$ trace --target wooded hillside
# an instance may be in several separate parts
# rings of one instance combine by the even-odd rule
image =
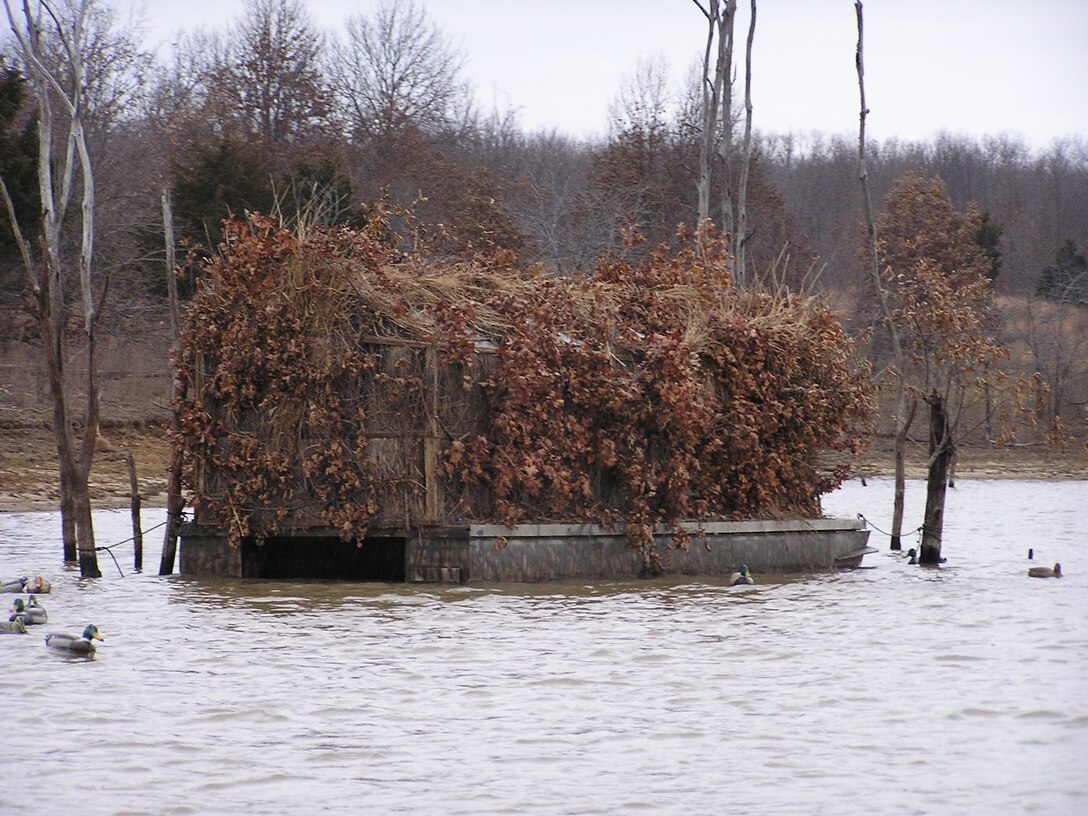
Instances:
[[[87,135],[96,175],[96,281],[110,280],[100,332],[161,334],[166,318],[162,195],[170,191],[178,258],[197,248],[179,271],[183,297],[191,297],[200,260],[215,252],[225,216],[267,212],[288,225],[364,227],[378,202],[411,207],[411,220],[397,226],[407,252],[425,246],[431,257],[452,263],[512,251],[522,266],[539,263],[548,275],[588,272],[609,251],[641,263],[658,244],[674,245],[677,226],[696,227],[700,127],[698,86],[668,93],[652,69],[633,72],[618,94],[608,138],[581,143],[556,133],[525,133],[513,112],[477,110],[459,72],[463,58],[416,5],[386,2],[332,34],[319,31],[296,0],[250,0],[237,24],[221,32],[186,34],[169,53],[155,59],[105,0],[89,3]],[[1088,229],[1088,143],[1072,139],[1038,151],[1003,135],[977,140],[949,134],[925,145],[877,139],[869,149],[869,179],[877,203],[909,169],[941,178],[957,209],[975,201],[985,217],[978,239],[992,259],[992,280],[1018,366],[1061,378],[1050,413],[1078,429],[1088,397],[1083,336]],[[748,186],[746,246],[749,273],[827,299],[852,331],[872,323],[865,273],[857,258],[862,236],[855,141],[851,136],[760,133],[757,113]],[[0,168],[27,235],[34,235],[35,110],[27,96],[21,66],[7,58],[0,73]],[[33,322],[22,318],[28,286],[8,229],[0,231],[0,300],[8,339],[34,337]],[[722,180],[739,175],[738,166],[715,169],[711,201],[720,200]],[[647,239],[643,245],[624,247],[624,235],[633,226]],[[739,152],[724,151],[734,165]]]

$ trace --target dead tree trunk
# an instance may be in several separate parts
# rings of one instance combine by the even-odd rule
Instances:
[[[913,399],[908,402],[910,406],[906,420],[902,423],[897,423],[897,428],[894,444],[894,483],[893,512],[890,549],[898,551],[902,549],[901,539],[905,505],[905,456],[906,438],[913,421],[917,406],[917,400]]]
[[[943,531],[943,521],[950,464],[955,454],[955,445],[952,437],[946,398],[935,390],[925,398],[929,408],[929,463],[927,477],[927,496],[922,539],[919,557],[919,564],[935,565],[941,563],[941,546]]]
[[[734,187],[730,160],[733,152],[732,83],[735,14],[737,4],[736,0],[726,0],[720,20],[719,31],[718,81],[721,86],[721,134],[717,148],[721,179],[720,194],[720,207],[723,233],[727,238],[731,250],[735,255],[737,246],[737,221],[733,203]]]
[[[133,454],[130,450],[126,456],[130,482],[130,508],[133,532],[134,556],[134,570],[142,571],[143,549],[143,541],[141,511],[142,498],[139,491],[139,483]]]
[[[701,222],[709,217],[712,176],[712,159],[715,153],[715,144],[723,74],[721,62],[722,56],[720,47],[713,76],[710,69],[711,56],[716,36],[720,36],[720,26],[721,18],[719,0],[708,0],[706,7],[698,0],[692,0],[707,19],[707,36],[703,61],[702,94],[702,137],[700,141],[699,174],[697,184],[698,206],[698,218]]]
[[[83,577],[102,577],[98,566],[92,515],[89,478],[96,446],[96,440],[100,423],[100,397],[97,374],[97,342],[95,325],[98,313],[92,313],[87,316],[86,341],[86,400],[83,435],[78,456],[78,470],[73,485],[73,499],[76,509],[76,525],[80,572]],[[84,219],[89,217],[85,212]]]
[[[186,396],[186,384],[179,372],[175,358],[174,368],[173,409],[171,413],[171,456],[168,474],[167,491],[167,515],[159,575],[170,575],[173,571],[177,546],[178,526],[184,507],[184,501],[181,490],[182,462],[182,451],[179,443],[180,435],[180,424],[176,406]],[[166,271],[172,334],[173,335],[172,350],[175,356],[180,355],[180,313],[175,265],[175,252],[170,191],[164,187],[162,191],[162,208],[166,257]]]
[[[737,195],[737,216],[735,246],[734,284],[739,287],[744,287],[746,280],[747,205],[747,190],[751,156],[751,137],[753,109],[751,95],[751,62],[757,11],[756,0],[750,0],[750,20],[746,45],[745,72],[745,128],[742,147],[741,164]]]
[[[858,0],[855,4],[858,35],[856,53],[856,69],[859,83],[860,99],[859,138],[859,179],[862,188],[870,256],[870,273],[880,306],[882,319],[888,332],[893,354],[894,375],[896,379],[895,455],[897,464],[895,489],[900,507],[898,524],[893,523],[890,547],[894,550],[901,549],[902,517],[902,495],[905,491],[905,470],[897,465],[904,458],[907,431],[909,427],[908,416],[913,417],[913,410],[908,408],[905,375],[905,359],[899,335],[883,284],[879,260],[876,229],[868,181],[866,151],[866,122],[868,111],[865,94],[863,48],[863,4]]]
[[[65,561],[78,557],[83,577],[99,577],[90,502],[89,477],[99,421],[96,325],[105,289],[96,309],[92,291],[92,269],[94,226],[94,180],[83,124],[86,95],[82,49],[87,2],[72,6],[73,15],[62,20],[45,0],[37,7],[25,2],[19,16],[5,0],[5,12],[37,106],[39,151],[37,171],[41,210],[40,258],[35,262],[29,243],[24,240],[6,186],[4,198],[34,298],[50,386],[61,495],[60,507]],[[82,420],[82,441],[76,445],[76,423],[65,374],[67,323],[62,287],[62,241],[67,209],[77,182],[83,188],[80,211],[79,292],[86,366],[86,400]],[[54,155],[54,102],[60,103],[67,118],[68,129],[63,154]],[[52,34],[61,47],[56,54],[46,54],[41,23],[44,15],[53,22]]]

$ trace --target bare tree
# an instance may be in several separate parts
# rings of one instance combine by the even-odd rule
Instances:
[[[249,132],[262,138],[266,145],[285,145],[305,137],[323,124],[329,114],[329,98],[326,84],[319,67],[322,38],[315,30],[300,0],[247,0],[244,12],[239,21],[232,80],[238,97],[239,110],[243,115]]]
[[[891,550],[900,550],[905,491],[905,450],[907,434],[914,417],[916,402],[908,399],[905,376],[905,357],[897,326],[884,288],[878,251],[876,222],[874,218],[869,182],[866,152],[866,124],[868,111],[865,93],[863,48],[864,44],[863,5],[859,0],[855,3],[857,26],[856,66],[860,96],[859,135],[858,147],[859,179],[862,189],[867,232],[867,247],[869,251],[869,271],[880,306],[882,319],[887,330],[893,355],[892,374],[895,378],[896,402],[894,449],[895,483],[893,505],[893,517],[890,546]]]
[[[757,13],[756,0],[751,0],[749,27],[746,44],[745,69],[745,127],[742,146],[741,165],[737,196],[737,212],[735,250],[735,285],[743,287],[746,277],[746,246],[748,239],[747,216],[747,203],[748,185],[752,148],[752,121],[753,109],[751,95],[751,80],[752,76],[751,61]]]
[[[411,1],[384,0],[370,17],[356,15],[348,18],[344,27],[344,39],[333,42],[329,71],[346,129],[355,139],[376,138],[381,140],[396,139],[408,125],[430,134],[455,123],[468,105],[468,87],[461,77],[464,58],[458,51],[450,47],[439,28],[429,21],[425,9]]]
[[[734,285],[743,286],[746,275],[746,258],[744,245],[749,233],[747,199],[750,165],[752,158],[752,56],[757,8],[755,0],[751,0],[745,59],[745,128],[740,154],[739,181],[734,185],[735,158],[733,102],[734,27],[737,9],[737,0],[707,0],[705,7],[700,0],[692,0],[707,19],[708,31],[703,60],[702,127],[697,188],[699,220],[709,217],[709,205],[713,179],[712,157],[718,168],[719,182],[718,192],[721,228],[735,257],[734,269]],[[711,55],[716,49],[716,55],[713,73],[710,67]]]
[[[174,153],[185,144],[205,140],[212,136],[223,136],[239,131],[237,95],[230,82],[235,59],[233,48],[221,34],[198,29],[179,35],[167,61],[159,65],[152,81],[144,116],[157,129],[156,138],[165,140],[169,152]]]
[[[38,176],[42,215],[38,258],[21,232],[6,185],[1,188],[32,291],[53,405],[53,427],[59,462],[62,524],[65,560],[75,560],[77,552],[82,576],[99,577],[91,512],[89,480],[99,422],[96,328],[105,291],[96,300],[92,278],[95,189],[84,119],[87,108],[84,54],[85,23],[92,3],[88,0],[57,6],[43,0],[34,8],[24,0],[21,15],[13,11],[10,0],[4,0],[5,11],[36,101],[38,121]],[[77,416],[65,365],[71,353],[63,281],[63,241],[67,212],[78,185],[82,192],[79,219],[81,234],[78,258],[80,322],[83,341],[86,392],[82,415]],[[58,61],[45,49],[44,32],[48,29],[63,49]],[[55,130],[66,116],[67,133],[60,154],[54,153]]]
[[[1069,303],[1056,302],[1050,299],[1024,297],[1006,300],[1002,310],[1006,320],[1005,332],[1010,342],[1015,343],[1028,367],[1047,381],[1049,389],[1044,396],[1045,404],[1041,406],[1047,426],[1056,430],[1061,428],[1067,419],[1079,420],[1088,415],[1081,406],[1079,418],[1074,412],[1080,406],[1088,405],[1088,310]]]
[[[89,3],[83,39],[84,96],[86,105],[84,119],[88,148],[94,168],[94,263],[99,279],[109,280],[110,304],[99,333],[109,332],[123,305],[131,304],[146,291],[141,265],[134,261],[144,254],[146,247],[140,243],[140,234],[153,225],[154,210],[151,205],[160,145],[148,139],[147,123],[142,118],[148,78],[155,62],[152,54],[141,47],[137,21],[120,16],[113,5],[99,0]]]
[[[634,223],[651,245],[672,240],[678,223],[690,222],[694,214],[685,204],[687,199],[683,191],[690,188],[691,179],[681,154],[683,150],[668,114],[667,65],[661,60],[641,59],[632,74],[625,77],[611,106],[608,142],[594,153],[592,169],[593,195],[593,216],[611,250],[622,245],[621,231]]]
[[[148,75],[153,68],[154,60],[152,54],[140,47],[136,20],[120,20],[115,8],[98,0],[88,4],[84,21],[83,44],[83,82],[85,90],[85,125],[93,139],[107,139],[114,130],[114,126],[118,121],[133,120],[138,114]],[[56,67],[60,75],[64,75],[65,67],[61,64]],[[63,49],[50,49],[62,54]]]
[[[660,133],[668,129],[669,90],[668,85],[668,64],[662,57],[654,58],[640,58],[637,62],[634,71],[622,79],[616,96],[609,105],[609,117],[611,136],[616,137],[622,132],[634,130],[646,133]]]
[[[719,113],[724,107],[728,111],[728,104],[723,105],[722,100],[723,93],[728,94],[732,59],[732,22],[737,0],[725,0],[724,6],[717,0],[707,0],[706,6],[699,0],[692,0],[707,20],[707,35],[702,66],[702,78],[701,134],[697,188],[698,196],[698,217],[700,221],[709,218],[712,177],[712,159],[718,153]],[[730,232],[731,225],[722,224],[725,231]],[[731,123],[731,115],[727,114],[723,120]],[[711,56],[715,55],[713,72],[711,66]]]
[[[737,5],[736,0],[725,0],[718,28],[718,57],[716,71],[721,74],[721,96],[720,109],[717,114],[720,118],[720,127],[716,142],[715,152],[720,175],[719,204],[722,232],[727,236],[731,252],[736,252],[736,213],[733,205],[734,195],[733,168],[732,164],[734,133],[733,106],[734,46],[734,27]]]
[[[534,236],[537,251],[541,260],[557,273],[566,273],[587,268],[596,256],[582,250],[579,232],[580,222],[573,218],[580,200],[584,199],[588,180],[588,159],[574,142],[556,133],[541,132],[525,140],[518,151],[523,160],[517,163],[508,162],[502,169],[515,182],[508,204],[512,215],[525,233]]]

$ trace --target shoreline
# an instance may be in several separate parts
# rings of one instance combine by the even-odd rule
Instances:
[[[171,446],[162,427],[126,427],[106,429],[93,466],[91,479],[92,507],[103,510],[131,508],[129,454],[135,466],[142,508],[160,508],[166,505],[166,478]],[[54,511],[58,510],[58,483],[55,448],[50,430],[39,427],[0,428],[0,513]],[[1073,440],[1063,449],[1042,443],[1001,447],[986,445],[961,445],[955,475],[956,480],[1088,480],[1088,447],[1083,440]],[[852,478],[877,478],[893,476],[892,444],[889,437],[875,437],[861,457],[838,456],[827,458],[826,465],[849,464]],[[922,443],[911,443],[907,453],[907,479],[925,480],[927,451]]]

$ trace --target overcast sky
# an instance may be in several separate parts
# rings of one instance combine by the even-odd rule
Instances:
[[[943,131],[974,136],[1004,133],[1021,136],[1034,147],[1048,147],[1056,137],[1088,136],[1088,0],[868,0],[864,3],[866,88],[870,111],[867,130],[874,139],[926,140]],[[677,87],[702,55],[706,21],[691,0],[416,0],[466,58],[465,74],[485,110],[516,108],[523,130],[553,128],[576,137],[606,133],[609,104],[642,58],[664,58]],[[852,0],[762,0],[758,6],[753,62],[754,127],[763,131],[857,135],[859,101],[854,62],[856,19]],[[149,44],[169,41],[179,29],[226,27],[241,14],[245,0],[144,0]],[[315,24],[333,31],[349,14],[371,14],[379,0],[306,0]],[[743,42],[747,32],[748,2],[741,0],[737,29],[740,71],[739,91],[743,92]]]

